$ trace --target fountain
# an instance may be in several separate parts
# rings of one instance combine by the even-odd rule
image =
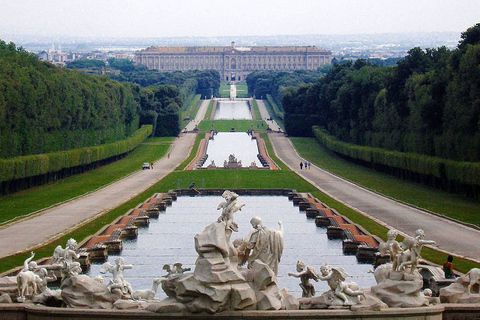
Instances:
[[[190,211],[182,208],[187,214],[183,217],[173,214],[169,225],[162,221],[157,226],[165,232],[163,237],[154,236],[144,239],[144,243],[153,244],[153,252],[139,251],[134,256],[122,253],[134,252],[125,245],[120,257],[115,257],[113,263],[105,262],[97,271],[106,277],[82,275],[79,260],[84,253],[73,240],[68,241],[66,249],[58,248],[49,268],[61,270],[60,288],[55,290],[46,286],[55,276],[47,277],[46,266],[39,266],[28,257],[17,276],[1,278],[0,291],[5,292],[6,284],[18,284],[20,308],[10,304],[0,306],[0,315],[5,318],[26,318],[33,314],[36,320],[57,317],[69,319],[151,318],[152,312],[159,318],[198,317],[205,317],[204,313],[216,313],[219,318],[238,316],[245,318],[267,317],[286,318],[324,317],[333,318],[357,318],[360,312],[363,319],[384,318],[418,319],[416,318],[441,319],[443,315],[450,319],[458,319],[475,314],[475,306],[470,307],[439,304],[441,299],[450,302],[476,303],[480,270],[475,269],[448,287],[440,290],[441,298],[433,297],[431,289],[421,293],[423,283],[422,276],[417,269],[422,246],[435,243],[425,239],[424,231],[418,230],[414,237],[407,237],[400,245],[395,239],[396,232],[390,232],[388,242],[380,244],[380,255],[390,254],[392,262],[379,266],[374,273],[377,284],[370,287],[346,280],[362,265],[351,268],[331,256],[324,244],[310,240],[308,229],[298,224],[298,214],[281,214],[285,204],[278,205],[264,197],[252,202],[245,195],[240,199],[235,192],[225,191],[221,194],[225,201],[219,203],[220,216],[212,208],[210,200]],[[186,238],[191,234],[185,226],[189,224],[198,230],[199,223],[207,226],[194,236],[194,249],[179,249],[177,254],[171,248],[157,260],[157,241],[170,240],[178,246],[179,239]],[[147,289],[139,290],[128,273],[137,269],[148,269],[155,275]],[[282,280],[301,278],[302,298],[296,298],[298,291],[285,289]],[[298,201],[298,196],[293,195],[294,202],[305,207],[324,208],[308,198]],[[316,296],[311,280],[325,282],[326,287],[321,287],[322,294]],[[67,305],[68,309],[33,306],[31,302],[52,306]],[[166,297],[161,300],[154,299],[160,285]],[[7,303],[14,292],[1,294],[0,301]],[[281,217],[284,223],[278,222],[278,229],[269,227]],[[208,197],[179,197],[194,201]],[[259,211],[265,219],[250,216]],[[234,240],[232,236],[237,233],[246,235]],[[268,215],[267,207],[272,207],[274,214]],[[169,208],[159,218],[168,217]],[[308,313],[297,309],[316,309]],[[149,208],[157,201],[148,200]],[[318,273],[315,263],[322,263]],[[296,264],[298,273],[287,272],[293,270]],[[314,234],[323,229],[314,227]],[[180,234],[179,238],[172,236],[176,231]],[[309,259],[307,264],[297,259]],[[163,276],[158,272],[163,264]],[[110,309],[101,312],[97,309]],[[246,227],[249,220],[251,228]],[[293,248],[290,243],[296,241]]]

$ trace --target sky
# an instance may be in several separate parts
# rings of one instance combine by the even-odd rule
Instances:
[[[449,31],[461,32],[480,22],[480,0],[283,0],[109,0],[0,0],[0,34],[31,35],[47,36],[62,35],[81,37],[114,37],[118,38],[169,37],[261,36],[280,35],[390,33]]]

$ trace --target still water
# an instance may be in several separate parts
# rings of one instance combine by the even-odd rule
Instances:
[[[255,216],[260,216],[267,227],[278,229],[277,220],[283,221],[285,245],[279,268],[278,280],[281,288],[286,288],[296,297],[301,297],[301,290],[299,286],[299,279],[287,276],[288,272],[296,272],[296,260],[302,260],[319,271],[320,265],[326,262],[332,266],[342,267],[352,276],[345,281],[356,281],[362,289],[376,284],[372,274],[367,272],[373,265],[357,263],[355,256],[345,256],[342,252],[342,240],[328,240],[325,229],[316,227],[313,219],[309,219],[285,196],[239,196],[238,203],[246,204],[241,210],[235,214],[235,220],[239,226],[239,232],[232,235],[231,241],[238,237],[245,237],[251,230],[250,219]],[[151,288],[153,279],[166,274],[162,268],[164,264],[173,264],[180,261],[186,267],[194,269],[197,254],[194,247],[194,235],[203,231],[206,226],[214,222],[220,214],[216,209],[218,204],[225,200],[219,196],[199,196],[193,197],[181,196],[157,219],[151,219],[148,227],[140,228],[138,238],[134,240],[125,241],[123,250],[120,255],[125,259],[125,263],[134,265],[132,269],[124,270],[125,279],[132,285],[134,290]],[[317,295],[329,289],[325,281],[314,282]],[[101,264],[93,264],[88,274],[93,277],[99,275]],[[155,298],[162,299],[166,297],[160,286]],[[113,264],[118,255],[107,258],[109,262]],[[110,279],[112,275],[104,275],[106,284]]]
[[[214,116],[214,120],[252,120],[252,115],[250,109],[246,101],[219,101],[216,107]]]
[[[246,132],[220,132],[214,136],[214,139],[209,140],[207,150],[206,152],[208,157],[202,167],[207,167],[213,159],[217,167],[222,167],[225,160],[228,161],[229,154],[234,154],[238,161],[241,161],[243,167],[248,167],[253,162],[255,162],[257,166],[261,166],[261,164],[257,157],[258,152],[257,139],[252,139]]]

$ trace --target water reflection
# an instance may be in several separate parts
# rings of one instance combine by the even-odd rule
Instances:
[[[233,120],[231,119],[239,120],[243,119],[250,120],[252,119],[252,115],[249,107],[246,101],[219,101],[216,107],[214,116],[214,120],[222,120],[220,119],[229,120]]]
[[[222,167],[225,160],[228,160],[229,154],[234,154],[238,161],[242,161],[242,166],[247,167],[254,161],[259,167],[261,165],[257,157],[258,151],[257,141],[246,133],[242,132],[219,132],[213,139],[209,141],[206,153],[207,153],[208,157],[206,161],[203,165],[204,168],[211,164],[212,159],[218,167]]]
[[[287,276],[287,272],[296,272],[296,263],[299,259],[304,261],[318,271],[321,264],[327,261],[330,265],[343,267],[351,276],[347,281],[356,281],[362,289],[376,284],[373,275],[367,272],[372,266],[368,264],[358,264],[355,256],[343,256],[342,251],[342,240],[328,240],[325,229],[316,227],[314,220],[306,218],[305,214],[299,211],[286,196],[239,196],[239,203],[246,203],[245,207],[235,215],[235,220],[239,226],[239,232],[232,235],[232,241],[237,237],[245,237],[251,229],[250,220],[253,216],[260,216],[267,227],[278,229],[277,221],[281,220],[284,224],[285,234],[285,247],[279,267],[278,279],[281,288],[287,288],[295,297],[301,297],[301,290],[298,285],[299,279]],[[182,196],[157,219],[152,219],[149,227],[139,229],[139,235],[136,240],[126,241],[121,255],[125,260],[125,264],[133,264],[133,269],[125,271],[125,277],[135,290],[151,288],[153,279],[165,275],[162,265],[180,262],[185,266],[194,269],[195,261],[198,256],[194,248],[194,235],[202,231],[208,225],[216,220],[221,212],[216,210],[217,204],[225,200],[219,196],[191,197]],[[313,283],[318,295],[329,289],[326,282]],[[93,264],[89,272],[90,277],[99,275],[100,264]],[[159,287],[156,298],[161,299],[167,297]],[[109,256],[108,261],[113,264],[117,256]],[[106,277],[105,282],[110,279]]]

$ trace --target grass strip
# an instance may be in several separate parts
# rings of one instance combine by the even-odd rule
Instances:
[[[60,180],[44,185],[5,196],[0,199],[0,222],[8,221],[16,217],[20,217],[65,201],[95,190],[111,183],[141,169],[144,162],[150,163],[164,156],[170,145],[173,140],[170,136],[166,138],[149,138],[126,157],[118,161],[84,173]]]
[[[427,210],[464,222],[480,226],[480,201],[478,201],[450,193],[420,184],[408,181],[351,163],[339,157],[324,147],[314,138],[291,138],[291,140],[300,154],[304,157],[317,165],[346,179],[382,194]]]
[[[182,108],[181,115],[181,123],[180,125],[182,130],[187,126],[190,121],[194,119],[202,102],[200,94],[195,94],[192,99],[186,103],[186,107]],[[190,120],[185,120],[188,119]]]
[[[255,116],[256,119],[262,119],[262,117],[260,111],[258,107],[258,104],[256,100],[254,99],[253,98],[252,103]]]
[[[213,108],[215,102],[216,101],[212,99],[209,104],[205,115],[204,120],[214,120],[212,119],[211,119]]]
[[[189,156],[174,170],[176,171],[180,171],[185,169],[196,156],[197,153],[200,145],[200,141],[204,139],[206,134],[204,133],[199,133],[197,135],[195,143],[191,151]]]

